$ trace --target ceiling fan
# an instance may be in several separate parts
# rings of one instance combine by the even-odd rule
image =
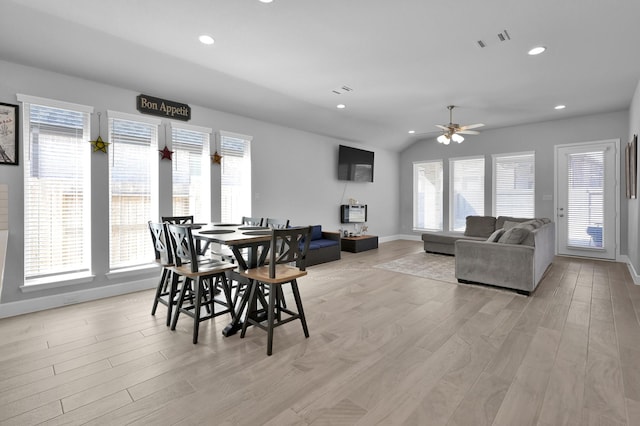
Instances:
[[[452,112],[455,106],[453,105],[446,106],[448,107],[450,114],[450,120],[448,125],[435,125],[445,132],[437,138],[437,142],[447,145],[453,140],[454,142],[461,143],[464,139],[463,134],[477,135],[479,132],[471,129],[479,128],[485,125],[481,123],[460,126],[460,125],[452,122]]]

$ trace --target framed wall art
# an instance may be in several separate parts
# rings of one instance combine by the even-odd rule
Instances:
[[[18,117],[19,109],[18,105],[0,103],[0,165],[18,165],[19,143],[19,121]]]

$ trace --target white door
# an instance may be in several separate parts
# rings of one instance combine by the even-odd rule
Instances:
[[[617,237],[618,185],[618,140],[605,141],[556,146],[556,213],[558,254],[615,260],[616,256]]]

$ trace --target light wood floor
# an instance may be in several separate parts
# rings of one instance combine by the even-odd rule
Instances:
[[[341,261],[312,267],[300,285],[311,336],[305,340],[298,321],[276,329],[273,356],[266,357],[266,332],[250,328],[245,339],[220,336],[228,316],[201,325],[199,345],[191,344],[191,321],[182,318],[175,333],[164,326],[166,311],[161,305],[155,318],[150,313],[152,290],[0,320],[0,424],[84,424],[339,425],[405,424],[410,425],[640,425],[640,286],[634,286],[624,264],[558,258],[535,293],[529,298],[506,292],[441,282],[375,269],[374,265],[422,250],[420,242],[397,241],[383,244],[377,250],[356,254],[344,253]]]

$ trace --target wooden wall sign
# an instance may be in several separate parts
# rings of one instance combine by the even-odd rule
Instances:
[[[191,109],[189,105],[168,100],[158,98],[142,94],[139,94],[137,98],[136,106],[138,111],[142,113],[185,121],[189,121],[191,117]]]

